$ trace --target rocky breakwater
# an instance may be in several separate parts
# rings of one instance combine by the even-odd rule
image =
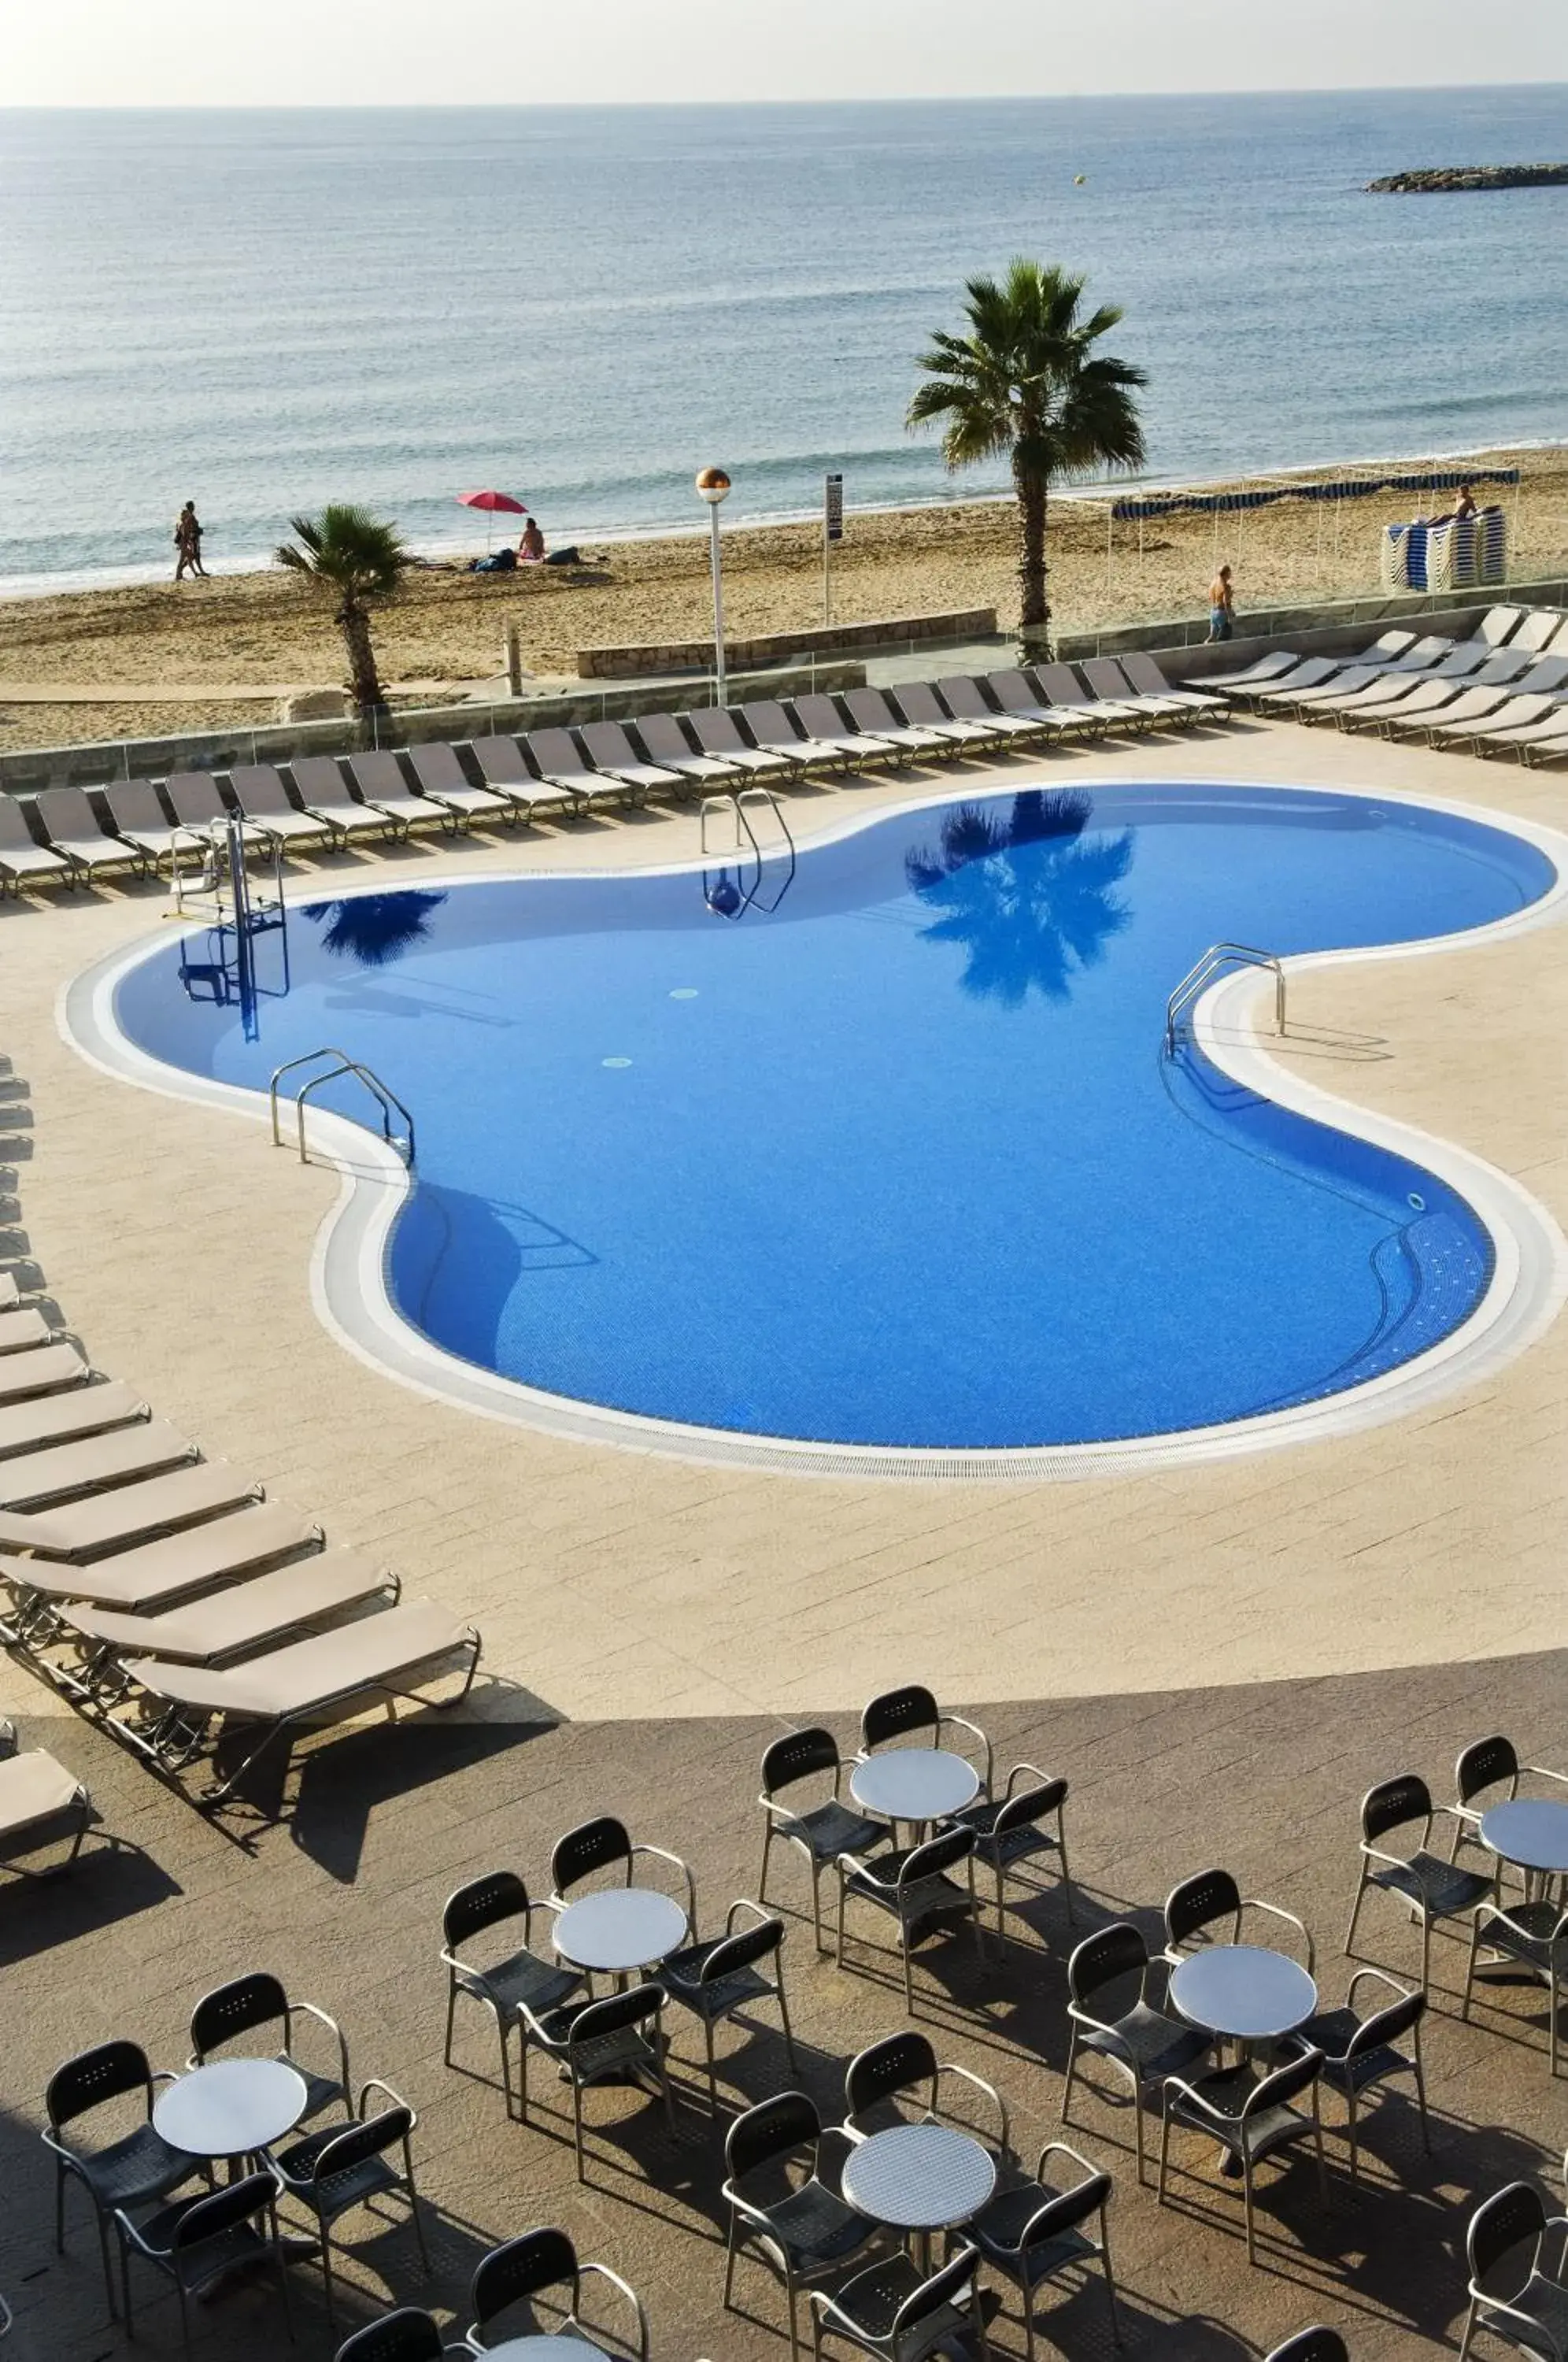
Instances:
[[[1414,193],[1470,192],[1568,184],[1568,162],[1518,165],[1419,169],[1388,175],[1365,184],[1370,193]]]

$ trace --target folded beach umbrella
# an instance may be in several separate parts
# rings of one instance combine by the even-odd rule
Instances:
[[[478,490],[465,492],[457,496],[458,504],[491,514],[499,513],[525,515],[528,513],[525,504],[508,493],[494,490]],[[490,543],[487,532],[487,548]]]

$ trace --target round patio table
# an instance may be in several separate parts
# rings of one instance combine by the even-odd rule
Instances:
[[[894,2126],[855,2146],[844,2159],[839,2179],[843,2194],[858,2212],[887,2226],[916,2234],[928,2257],[930,2233],[966,2223],[990,2200],[996,2187],[996,2163],[988,2151],[976,2138],[951,2126],[934,2123],[915,2123]]]
[[[1554,1876],[1568,1874],[1568,1804],[1543,1799],[1519,1798],[1496,1805],[1484,1815],[1478,1827],[1482,1842],[1503,1860],[1529,1872]]]
[[[1215,1946],[1185,1958],[1171,1974],[1168,1990],[1171,2005],[1189,2023],[1218,2036],[1245,2044],[1265,2043],[1295,2031],[1317,2011],[1318,1987],[1307,1970],[1288,1956],[1260,1946]]]
[[[965,1757],[946,1749],[895,1748],[867,1757],[855,1765],[850,1779],[851,1796],[865,1808],[892,1822],[926,1826],[960,1810],[974,1800],[980,1788],[979,1775]]]
[[[560,2334],[540,2334],[515,2337],[484,2349],[486,2362],[584,2362],[584,2356],[601,2354],[601,2350],[584,2338]]]
[[[195,2067],[162,2091],[154,2103],[152,2120],[156,2132],[172,2147],[200,2158],[229,2160],[255,2156],[296,2126],[304,2113],[308,2095],[304,2077],[287,2062],[260,2058],[234,2058]]]
[[[557,1918],[551,1937],[555,1948],[564,1959],[585,1970],[624,1974],[663,1961],[681,1942],[689,1929],[686,1914],[675,1900],[657,1890],[630,1886],[597,1891],[567,1906]]]

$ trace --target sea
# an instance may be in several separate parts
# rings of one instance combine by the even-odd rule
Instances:
[[[0,110],[0,588],[12,592],[155,579],[169,570],[174,513],[193,497],[215,570],[263,563],[294,515],[332,499],[369,504],[430,555],[484,546],[485,528],[456,496],[493,487],[525,502],[554,543],[701,526],[692,472],[716,461],[734,477],[726,527],[815,513],[831,470],[854,512],[1004,490],[998,465],[946,475],[932,435],[909,436],[903,415],[931,331],[959,326],[964,281],[1024,252],[1088,274],[1090,299],[1124,311],[1107,347],[1143,368],[1152,480],[1568,441],[1568,187],[1424,197],[1366,194],[1369,178],[1405,167],[1568,159],[1568,85],[1423,92],[712,106],[121,112]]]

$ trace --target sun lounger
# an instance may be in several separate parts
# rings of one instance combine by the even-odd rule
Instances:
[[[73,873],[62,855],[38,844],[32,836],[24,810],[16,798],[0,791],[0,874],[15,895],[19,895],[23,879],[48,877],[69,882]]]
[[[1196,718],[1191,709],[1177,701],[1168,690],[1152,694],[1132,690],[1120,664],[1112,657],[1085,659],[1076,668],[1095,697],[1110,703],[1121,703],[1144,718],[1149,726],[1190,726]]]
[[[35,1511],[76,1495],[163,1473],[197,1458],[197,1448],[166,1421],[146,1420],[87,1439],[79,1439],[0,1460],[0,1508]]]
[[[1507,642],[1512,651],[1540,654],[1545,650],[1563,621],[1562,612],[1550,609],[1535,609],[1527,612],[1522,622]]]
[[[1031,668],[1027,677],[1048,712],[1061,718],[1068,729],[1105,734],[1139,723],[1136,709],[1127,701],[1092,694],[1071,664],[1058,662]]]
[[[788,778],[797,774],[801,767],[797,761],[776,749],[753,748],[742,737],[729,708],[698,708],[682,713],[679,718],[690,728],[703,752],[734,765],[756,778]]]
[[[894,742],[856,727],[848,727],[833,699],[824,693],[812,693],[788,701],[787,712],[809,742],[820,745],[837,745],[845,749],[852,768],[871,762],[886,763],[904,759],[905,750]]]
[[[19,1302],[21,1290],[13,1273],[0,1273],[0,1309],[8,1310],[17,1307]]]
[[[1275,696],[1262,691],[1254,701],[1253,711],[1264,713],[1289,714],[1307,723],[1312,720],[1318,709],[1338,696],[1353,694],[1376,684],[1410,678],[1379,665],[1356,664],[1346,667],[1321,682],[1296,690],[1283,690]]]
[[[126,1675],[170,1711],[143,1729],[116,1719],[120,1731],[166,1769],[180,1769],[193,1755],[206,1725],[215,1716],[266,1726],[256,1744],[235,1771],[210,1792],[208,1802],[226,1796],[269,1744],[294,1727],[359,1713],[378,1701],[415,1697],[424,1682],[453,1657],[467,1656],[466,1676],[455,1705],[471,1685],[482,1646],[478,1629],[431,1602],[401,1605],[230,1667],[186,1667],[147,1657],[126,1660]]]
[[[1419,713],[1408,718],[1397,713],[1390,717],[1384,728],[1386,735],[1407,737],[1432,745],[1436,730],[1452,722],[1463,723],[1483,720],[1500,709],[1508,701],[1509,691],[1502,687],[1466,690],[1442,706],[1436,720]]]
[[[1289,668],[1271,675],[1267,679],[1221,676],[1212,679],[1210,685],[1230,700],[1253,706],[1262,695],[1276,696],[1282,691],[1304,689],[1323,682],[1347,667],[1343,657],[1315,657],[1297,659]]]
[[[1550,723],[1554,717],[1568,724],[1568,705],[1551,693],[1507,693],[1506,702],[1491,711],[1484,719],[1446,718],[1431,723],[1428,742],[1434,745],[1450,744],[1469,747],[1478,742],[1486,742],[1543,722]]]
[[[259,1503],[83,1566],[73,1567],[0,1554],[0,1576],[17,1595],[83,1601],[138,1613],[156,1611],[321,1542],[321,1527],[278,1503]]]
[[[16,1751],[16,1730],[8,1724],[4,1725],[4,1740],[7,1750],[0,1763],[0,1861],[19,1870],[21,1858],[68,1842],[67,1863],[75,1860],[93,1817],[92,1801],[87,1788],[51,1754],[42,1749]]]
[[[61,1621],[85,1640],[121,1655],[128,1650],[154,1656],[165,1662],[215,1664],[308,1628],[323,1618],[381,1597],[390,1606],[397,1601],[402,1588],[397,1575],[356,1552],[339,1548],[251,1576],[156,1615],[138,1616],[70,1601],[58,1609]]]
[[[1255,662],[1237,672],[1204,675],[1209,686],[1218,691],[1257,685],[1277,679],[1296,667],[1302,659],[1296,652],[1276,650],[1258,658]]]
[[[103,831],[84,789],[74,787],[43,789],[37,800],[37,810],[50,845],[70,864],[73,871],[91,878],[101,869],[130,866],[144,874],[153,866],[141,849]]]
[[[969,676],[946,676],[939,679],[933,688],[945,711],[955,720],[981,723],[995,741],[1013,745],[1029,742],[1043,734],[1039,720],[999,712],[988,705],[977,681]]]
[[[131,1386],[121,1382],[108,1382],[0,1407],[0,1474],[5,1462],[16,1453],[31,1453],[54,1445],[108,1431],[149,1417],[149,1406]]]
[[[1568,615],[1564,615],[1558,627],[1541,653],[1554,656],[1568,655]]]
[[[1346,718],[1384,712],[1418,695],[1424,700],[1433,689],[1456,696],[1467,686],[1489,686],[1488,664],[1473,650],[1457,664],[1446,662],[1414,677],[1394,670],[1356,691],[1338,692],[1319,701],[1315,711],[1333,714],[1344,727]],[[1510,666],[1503,677],[1511,678]]]
[[[1522,756],[1529,745],[1556,736],[1568,723],[1568,701],[1555,696],[1544,700],[1543,710],[1531,718],[1518,717],[1506,722],[1502,710],[1474,728],[1474,741],[1476,750],[1484,754],[1512,753]]]
[[[49,1324],[36,1309],[28,1307],[0,1311],[0,1357],[48,1345],[51,1341],[52,1333]]]
[[[127,843],[138,847],[154,868],[171,857],[181,844],[190,844],[190,832],[168,822],[154,785],[149,780],[122,782],[105,790],[105,798],[116,833]]]
[[[1430,679],[1419,682],[1397,698],[1362,706],[1350,702],[1335,711],[1342,729],[1365,731],[1391,737],[1414,720],[1436,715],[1457,703],[1465,693],[1465,685],[1452,679]]]
[[[802,771],[823,768],[846,770],[854,767],[856,758],[842,735],[827,741],[819,741],[799,733],[778,700],[751,701],[734,709],[739,722],[762,751],[780,754]]]
[[[620,781],[645,801],[651,793],[683,793],[685,782],[680,774],[639,757],[621,724],[611,720],[582,724],[578,733],[591,760],[598,770]]]
[[[649,759],[694,784],[704,784],[716,790],[732,788],[748,777],[745,767],[734,758],[713,754],[693,753],[683,734],[678,717],[672,712],[657,712],[639,717],[633,726]]]
[[[49,1560],[88,1561],[261,1498],[261,1485],[237,1473],[228,1462],[204,1462],[173,1473],[130,1485],[32,1517],[13,1511],[0,1512],[0,1551],[31,1553]]]
[[[455,834],[458,822],[448,806],[411,789],[403,775],[396,755],[385,749],[349,756],[349,769],[361,798],[400,822],[404,835],[415,825],[437,825]]]
[[[1559,760],[1568,749],[1568,712],[1559,718],[1546,717],[1540,723],[1500,734],[1494,744],[1496,752],[1512,751],[1519,761],[1531,767]]]
[[[1441,745],[1447,734],[1460,735],[1470,729],[1499,726],[1503,713],[1510,707],[1524,707],[1517,718],[1522,723],[1540,716],[1530,700],[1539,698],[1547,707],[1557,700],[1568,680],[1568,658],[1539,657],[1516,684],[1470,688],[1443,710],[1439,719],[1410,725],[1430,745]]]
[[[18,1403],[28,1398],[84,1385],[91,1374],[90,1365],[74,1346],[62,1341],[42,1346],[29,1352],[0,1359],[0,1406]]]
[[[1199,690],[1172,686],[1154,657],[1145,652],[1129,651],[1116,660],[1121,672],[1135,693],[1168,697],[1189,708],[1198,721],[1230,721],[1232,710],[1227,701]]]
[[[475,820],[491,822],[502,817],[513,825],[526,808],[526,799],[515,792],[487,787],[475,787],[469,782],[453,746],[436,741],[410,747],[410,760],[424,794],[450,812],[458,823],[470,826]]]
[[[534,767],[544,781],[574,794],[583,809],[606,803],[645,800],[640,791],[629,788],[623,781],[597,770],[589,762],[568,728],[557,727],[525,734],[521,742]]]
[[[229,784],[242,816],[270,840],[284,846],[296,844],[317,844],[332,833],[327,824],[318,817],[300,811],[291,800],[280,773],[271,764],[238,767],[229,774]]]
[[[514,740],[501,735],[473,739],[470,748],[478,762],[486,784],[498,793],[509,796],[521,809],[521,816],[530,822],[536,810],[550,810],[575,814],[586,809],[587,799],[576,787],[539,779]]]
[[[943,726],[912,724],[899,720],[883,690],[868,687],[845,692],[835,701],[854,728],[864,731],[912,756],[951,756],[964,745],[963,735],[952,723]]]
[[[1022,726],[1035,737],[1059,738],[1076,724],[1072,710],[1057,707],[1054,700],[1043,699],[1032,679],[1018,668],[1002,668],[986,675],[982,686],[988,692],[1002,717]]]
[[[322,822],[338,849],[346,848],[354,839],[374,834],[405,837],[408,832],[404,820],[377,805],[363,804],[352,795],[336,759],[324,755],[294,758],[289,766],[293,783],[307,814]]]
[[[957,747],[966,745],[973,753],[1005,743],[1011,734],[988,709],[982,717],[952,714],[939,699],[933,684],[923,681],[899,682],[887,695],[890,707],[909,725],[936,732]]]

